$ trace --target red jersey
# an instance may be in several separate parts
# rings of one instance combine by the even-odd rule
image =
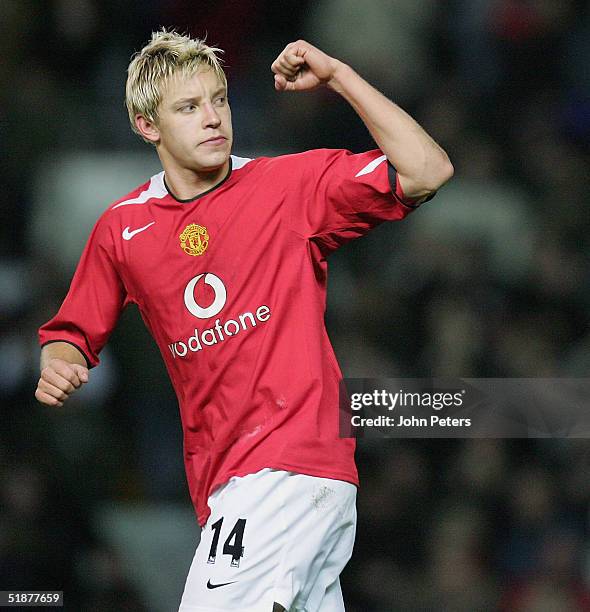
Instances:
[[[339,382],[342,376],[324,326],[328,255],[345,242],[362,235],[383,221],[403,219],[414,207],[405,202],[394,171],[380,150],[355,155],[343,150],[313,150],[299,154],[253,160],[232,156],[228,176],[214,188],[188,201],[179,201],[168,192],[163,171],[109,207],[96,223],[73,278],[69,292],[56,316],[40,328],[40,344],[63,340],[74,344],[86,357],[90,368],[100,363],[98,357],[126,304],[135,303],[158,345],[178,398],[184,435],[184,459],[190,492],[201,526],[210,514],[206,501],[213,490],[233,476],[243,476],[266,467],[357,483],[353,439],[339,438]]]

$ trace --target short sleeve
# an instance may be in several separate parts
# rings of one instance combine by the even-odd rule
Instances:
[[[127,295],[123,284],[114,264],[109,247],[109,229],[99,220],[89,238],[75,272],[68,293],[57,314],[39,329],[39,341],[41,346],[58,341],[70,343],[83,353],[90,368],[98,365],[100,352],[106,343],[126,303]]]
[[[355,155],[349,151],[324,149],[309,151],[301,156],[302,196],[291,212],[292,229],[304,236],[319,243],[324,252],[330,253],[345,243],[363,235],[382,222],[400,220],[417,208],[417,204],[405,199],[395,169],[379,149]]]

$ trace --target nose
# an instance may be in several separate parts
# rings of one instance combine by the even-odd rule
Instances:
[[[221,124],[221,120],[215,109],[213,105],[209,103],[203,105],[203,113],[202,117],[203,127],[209,127],[216,128]]]

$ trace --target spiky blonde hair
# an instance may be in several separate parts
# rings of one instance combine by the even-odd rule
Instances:
[[[151,40],[141,51],[134,55],[129,65],[126,86],[126,104],[132,129],[141,136],[135,124],[135,118],[139,113],[152,123],[158,124],[158,108],[162,99],[164,89],[169,79],[178,73],[184,77],[191,77],[199,68],[206,66],[213,70],[223,85],[227,87],[227,79],[222,67],[220,55],[224,51],[218,48],[209,46],[204,41],[163,28],[157,32],[153,32]]]

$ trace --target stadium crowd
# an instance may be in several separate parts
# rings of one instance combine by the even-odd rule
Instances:
[[[83,612],[174,610],[178,600],[156,607],[142,581],[101,527],[101,508],[190,506],[182,463],[182,440],[176,402],[159,357],[135,310],[126,313],[87,389],[58,411],[39,406],[32,395],[38,376],[37,327],[54,313],[64,295],[87,231],[109,200],[85,206],[103,192],[115,198],[153,174],[156,158],[130,131],[123,105],[125,70],[130,57],[160,24],[188,31],[224,48],[238,155],[251,156],[326,147],[363,151],[374,147],[364,126],[342,100],[322,90],[302,96],[275,94],[269,64],[288,41],[303,37],[350,65],[413,114],[450,154],[456,175],[438,196],[402,223],[385,225],[332,256],[327,324],[345,377],[587,377],[590,364],[590,217],[585,208],[590,186],[590,4],[581,0],[370,0],[271,1],[107,0],[6,0],[0,4],[0,103],[2,178],[0,217],[0,393],[4,417],[0,435],[0,589],[63,589],[68,610]],[[349,612],[426,611],[576,612],[590,610],[590,445],[586,439],[526,439],[422,440],[359,441],[359,522],[355,552],[341,579]],[[115,168],[117,188],[97,182]],[[176,567],[180,580],[186,575],[191,556]]]

